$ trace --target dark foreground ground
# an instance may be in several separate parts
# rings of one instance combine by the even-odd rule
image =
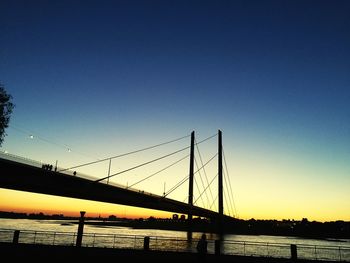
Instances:
[[[181,263],[188,262],[220,262],[249,263],[296,263],[290,259],[280,259],[264,257],[248,257],[240,256],[218,255],[209,254],[204,257],[206,258],[200,258],[196,253],[177,252],[151,251],[124,249],[98,248],[93,248],[83,247],[79,248],[72,246],[56,246],[44,245],[22,244],[0,243],[0,258],[1,262],[44,262],[48,263],[53,262],[93,262],[102,263],[107,262],[120,263],[143,262],[164,262],[162,263],[173,262]],[[327,261],[317,261],[297,260],[301,263],[306,263],[325,262]]]

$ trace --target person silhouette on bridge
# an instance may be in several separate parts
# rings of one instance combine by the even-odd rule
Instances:
[[[205,256],[207,252],[207,245],[206,234],[202,234],[201,238],[198,242],[196,247],[198,252],[199,258],[199,259],[204,260]]]

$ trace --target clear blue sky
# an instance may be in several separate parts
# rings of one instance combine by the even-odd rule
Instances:
[[[350,219],[350,178],[350,1],[111,1],[1,1],[0,5],[0,79],[16,105],[2,150],[36,159],[57,159],[54,145],[49,149],[24,139],[23,131],[36,134],[62,145],[68,145],[85,156],[76,157],[73,162],[88,161],[87,155],[101,158],[186,135],[195,130],[202,139],[215,133],[219,128],[223,131],[225,151],[238,210],[244,217],[308,217],[321,220],[332,219]],[[283,207],[275,200],[285,200]],[[300,203],[305,204],[305,209],[297,208]]]

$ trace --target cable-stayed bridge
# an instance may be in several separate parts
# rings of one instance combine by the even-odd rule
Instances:
[[[205,217],[220,223],[233,217],[232,215],[224,213],[224,196],[227,205],[232,208],[233,199],[231,185],[228,174],[225,158],[223,154],[222,133],[219,129],[218,133],[198,142],[196,141],[194,132],[187,136],[141,149],[111,157],[62,169],[56,166],[37,163],[30,160],[5,153],[1,154],[0,163],[1,174],[0,179],[0,188],[4,188],[67,197],[112,203],[178,213],[187,214],[190,223],[193,216]],[[188,171],[182,172],[187,175],[165,193],[159,195],[132,187],[140,182],[146,181],[189,157]],[[128,155],[146,151],[182,140],[190,136],[190,146],[185,147],[111,174],[111,166],[112,160]],[[145,177],[130,186],[118,185],[110,179],[114,177],[134,170],[144,168],[149,165],[184,151],[189,151],[189,154]],[[76,169],[93,165],[102,162],[109,162],[108,174],[100,179],[93,176],[85,176],[80,173],[76,173]],[[214,138],[218,138],[217,151],[209,160],[204,163],[199,150],[198,145]],[[187,202],[172,199],[167,196],[188,181],[188,191]],[[217,172],[210,182],[205,172],[205,166],[217,158]],[[208,207],[202,207],[196,205],[197,201],[206,195],[208,200]],[[217,180],[217,195],[214,199],[211,191],[213,180]],[[204,188],[194,196],[194,185],[198,186],[200,180]],[[195,156],[195,148],[197,149],[201,165]],[[217,201],[217,210],[210,209]],[[210,193],[212,201],[208,197],[208,191]],[[206,178],[202,178],[203,173]]]

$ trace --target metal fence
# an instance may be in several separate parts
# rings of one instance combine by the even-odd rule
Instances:
[[[134,249],[139,250],[146,249],[162,251],[196,252],[196,244],[198,239],[189,240],[181,238],[150,236],[148,237],[136,235],[96,234],[97,233],[85,233],[83,236],[82,246],[87,247],[117,248],[124,249]],[[221,254],[247,256],[282,258],[292,258],[292,244],[278,243],[250,242],[225,240],[220,242],[220,247],[219,249]],[[69,232],[15,230],[9,229],[0,229],[0,242],[15,243],[37,244],[74,246],[76,245],[77,233]],[[303,244],[299,244],[295,246],[297,254],[297,258],[302,259],[325,261],[350,262],[350,247],[344,246],[315,246]],[[208,253],[211,254],[217,253],[217,241],[208,239]]]

